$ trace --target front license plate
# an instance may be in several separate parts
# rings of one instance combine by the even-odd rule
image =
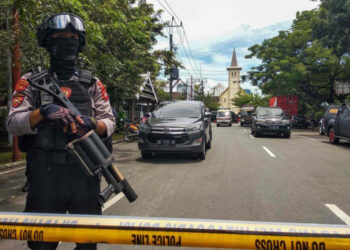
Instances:
[[[164,140],[157,140],[157,144],[160,145],[175,145],[175,140],[166,140],[162,139]]]
[[[273,125],[269,127],[272,129],[276,129],[280,128],[276,125]]]

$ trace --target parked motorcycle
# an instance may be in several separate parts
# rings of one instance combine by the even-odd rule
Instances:
[[[137,140],[138,140],[139,128],[140,125],[136,123],[125,123],[124,126],[124,141],[127,142],[131,142]]]

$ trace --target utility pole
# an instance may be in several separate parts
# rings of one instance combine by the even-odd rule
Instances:
[[[175,20],[173,16],[172,18],[171,25],[164,27],[169,27],[170,29],[169,42],[171,55],[172,53],[174,48],[173,39],[173,28],[176,27],[182,27],[182,23],[181,21],[180,25],[174,25]],[[172,101],[172,97],[173,83],[174,76],[173,75],[174,71],[173,70],[172,61],[172,57],[170,57],[169,60],[170,70],[169,85],[169,89],[170,101]]]
[[[190,94],[191,100],[195,99],[193,97],[193,87],[192,74],[191,77],[191,90]]]

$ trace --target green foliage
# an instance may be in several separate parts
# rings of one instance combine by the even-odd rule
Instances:
[[[263,96],[257,93],[253,94],[248,94],[244,91],[240,91],[237,95],[236,97],[232,98],[232,104],[238,107],[241,107],[245,105],[253,105],[254,107],[263,106],[268,106],[269,104],[270,96]]]
[[[167,51],[154,51],[153,47],[156,43],[156,36],[163,35],[162,31],[165,23],[160,20],[161,11],[155,11],[152,4],[148,4],[146,1],[124,0],[107,0],[103,1],[83,0],[64,0],[60,1],[50,0],[41,1],[31,0],[14,0],[13,4],[20,10],[20,24],[21,68],[22,74],[29,69],[40,65],[40,58],[42,58],[46,69],[49,65],[48,53],[42,48],[38,48],[36,38],[36,26],[53,14],[61,12],[71,12],[82,17],[86,25],[87,32],[86,36],[87,44],[80,56],[79,63],[80,67],[90,70],[106,85],[113,106],[121,106],[126,100],[134,97],[142,82],[140,75],[149,71],[153,81],[158,75],[162,65],[158,62],[170,61],[177,63],[174,56]],[[1,52],[14,43],[12,29],[10,33],[11,37],[0,28],[0,48]],[[6,69],[3,62],[0,67],[0,88],[6,86]],[[4,17],[2,12],[2,21],[6,19],[12,22],[11,16]],[[12,5],[8,6],[12,13]],[[7,61],[1,56],[1,61]],[[9,36],[11,39],[9,44]]]
[[[218,109],[220,105],[218,101],[216,100],[214,100],[214,96],[208,93],[204,96],[204,103],[206,106],[210,111],[214,111],[218,110]]]
[[[312,110],[316,110],[320,109],[320,104],[324,102],[332,103],[336,101],[343,101],[344,97],[335,95],[333,88],[334,81],[339,80],[350,80],[350,75],[348,68],[350,65],[350,58],[348,52],[350,48],[349,35],[347,34],[349,25],[345,25],[350,19],[344,19],[344,12],[350,16],[350,10],[347,1],[324,0],[320,8],[315,10],[298,12],[291,28],[287,31],[280,31],[278,35],[270,39],[266,39],[261,45],[257,44],[249,48],[251,53],[245,57],[248,58],[256,57],[261,60],[261,64],[255,67],[242,80],[249,80],[255,85],[260,87],[263,94],[276,95],[298,95],[300,104],[305,108],[306,113]],[[334,3],[333,7],[329,6]],[[338,15],[338,19],[334,17]]]
[[[253,95],[249,94],[248,94],[244,91],[240,91],[237,95],[236,97],[232,98],[232,100],[231,100],[234,106],[241,107],[245,105],[250,105],[252,103]]]
[[[118,110],[120,111],[116,111],[116,133],[120,133],[123,129],[124,123],[126,120],[127,116],[125,111],[123,110]]]
[[[168,94],[165,90],[167,83],[166,81],[156,80],[154,82],[153,80],[153,85],[157,94],[157,97],[159,102],[163,102],[169,100],[169,92]]]

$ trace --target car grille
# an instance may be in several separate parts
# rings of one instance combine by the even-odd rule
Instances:
[[[175,140],[175,142],[176,144],[188,142],[189,138],[187,134],[171,134],[161,133],[151,133],[147,136],[147,140],[151,143],[157,143],[157,140]]]

